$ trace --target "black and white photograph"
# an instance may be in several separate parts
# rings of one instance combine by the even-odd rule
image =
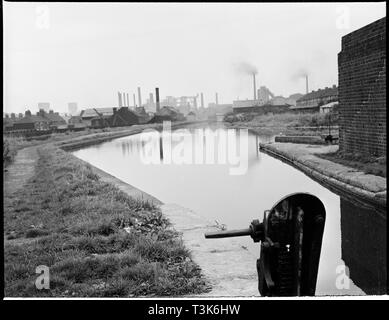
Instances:
[[[3,259],[5,300],[128,300],[145,303],[144,316],[180,318],[190,315],[238,315],[243,312],[240,302],[266,300],[388,299],[387,269],[386,90],[386,2],[246,2],[52,2],[23,2],[3,1]],[[175,300],[194,301],[188,308],[173,304]]]

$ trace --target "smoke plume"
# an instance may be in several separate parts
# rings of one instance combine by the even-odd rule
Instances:
[[[241,63],[237,63],[233,66],[235,67],[235,71],[240,74],[257,74],[258,72],[258,68],[253,65],[247,62],[239,62]]]
[[[292,80],[296,80],[303,77],[307,76],[309,73],[307,69],[305,68],[301,68],[297,70],[292,74],[292,77],[291,75]]]

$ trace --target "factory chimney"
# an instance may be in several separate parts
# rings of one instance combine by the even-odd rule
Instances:
[[[125,107],[127,103],[126,102],[126,95],[123,91],[122,96],[122,100],[123,98],[122,103],[122,107]]]
[[[159,92],[159,88],[155,88],[155,92],[156,104],[156,112],[159,112],[160,108]]]
[[[122,105],[122,99],[121,94],[122,93],[118,92],[118,104],[120,108]]]
[[[136,96],[134,92],[133,96],[134,110],[136,107]]]
[[[129,93],[126,94],[127,98],[127,107],[129,107]]]
[[[256,77],[254,72],[253,74],[253,83],[254,97],[254,101],[258,100],[257,99],[257,95],[256,84]]]
[[[204,108],[204,97],[202,92],[201,95],[201,108]]]
[[[309,92],[308,81],[308,75],[304,76],[306,77],[306,94],[310,93]]]
[[[218,104],[218,93],[215,94],[215,100],[217,106]]]
[[[141,95],[141,88],[140,87],[136,88],[138,89],[138,105],[139,103],[138,107],[141,107],[142,106]]]

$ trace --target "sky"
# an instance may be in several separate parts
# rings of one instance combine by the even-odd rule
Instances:
[[[310,91],[337,84],[337,55],[341,49],[341,37],[385,16],[386,12],[385,2],[367,3],[172,3],[14,3],[3,2],[4,50],[3,57],[3,111],[10,112],[38,111],[38,102],[49,102],[55,111],[66,112],[68,102],[77,102],[79,109],[90,107],[111,107],[118,104],[117,91],[129,93],[131,105],[138,86],[142,88],[142,102],[159,86],[161,99],[166,96],[191,96],[204,92],[205,105],[215,101],[215,93],[218,93],[219,103],[230,103],[237,99],[253,99],[252,77],[240,67],[250,65],[257,70],[257,87],[265,85],[276,95],[288,96],[295,93],[305,93],[305,81],[302,75],[308,73]]]

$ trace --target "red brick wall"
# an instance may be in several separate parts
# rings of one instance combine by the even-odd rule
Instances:
[[[339,143],[341,151],[377,156],[386,155],[386,17],[342,37],[342,49],[338,55],[339,97]]]

